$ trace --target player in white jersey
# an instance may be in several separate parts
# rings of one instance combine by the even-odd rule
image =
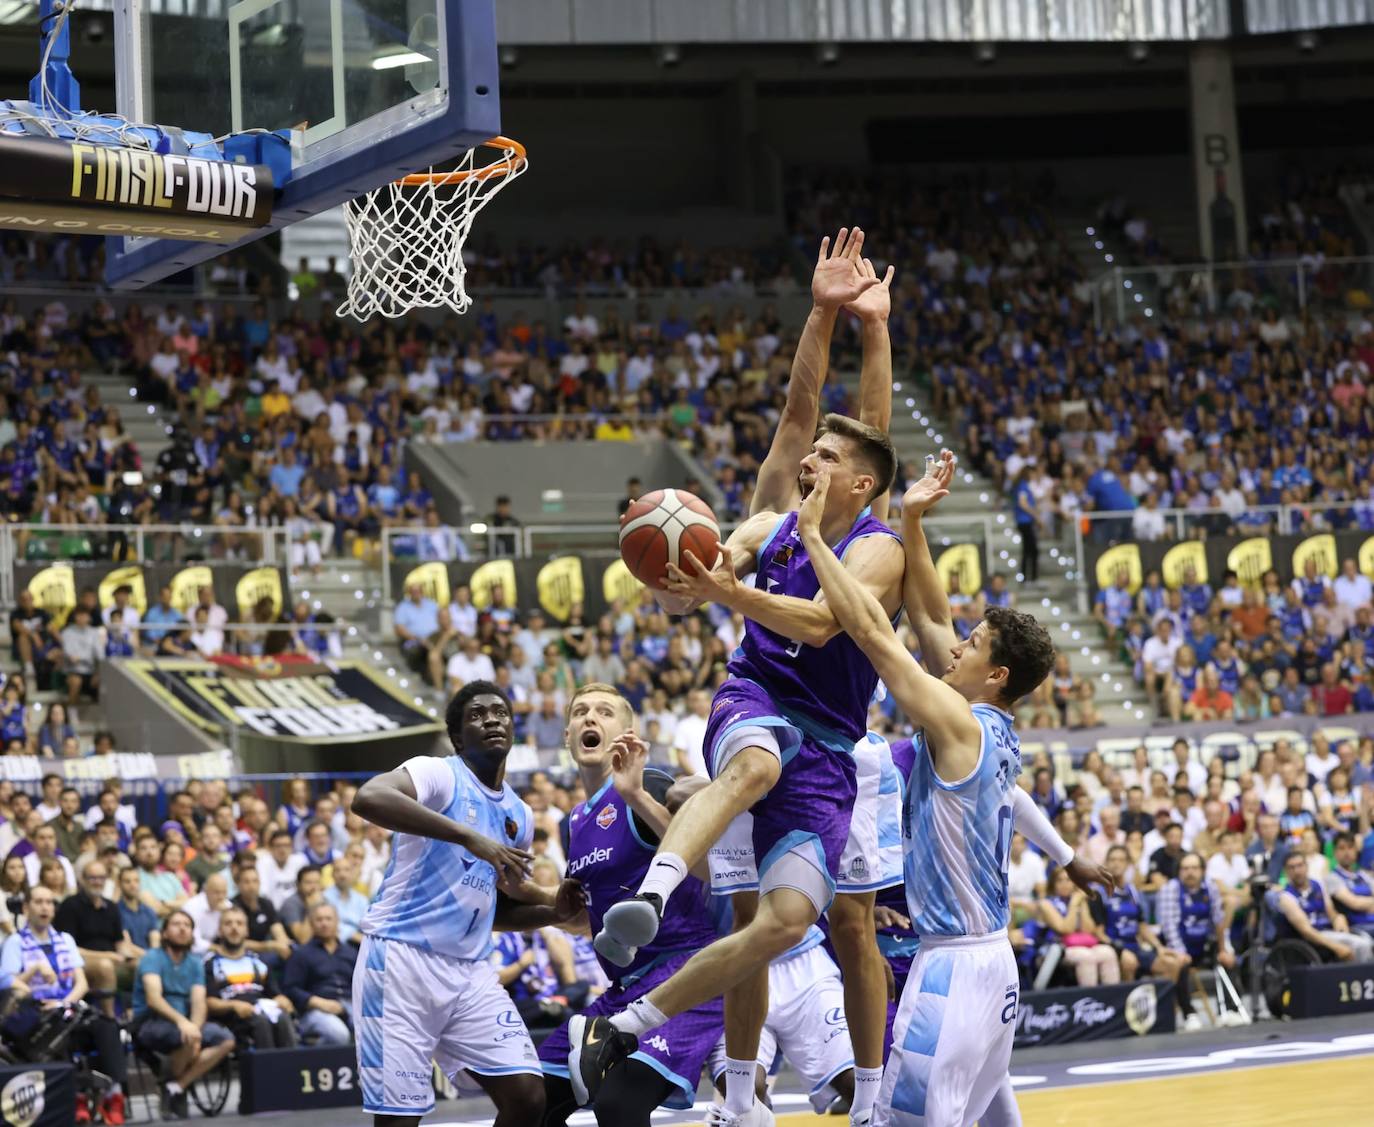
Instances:
[[[391,858],[377,896],[362,920],[363,939],[356,964],[352,1000],[363,1103],[379,1127],[414,1125],[434,1107],[431,1059],[461,1088],[479,1087],[490,1095],[497,1108],[495,1127],[527,1127],[540,1121],[545,1104],[542,1071],[529,1035],[489,960],[493,927],[532,928],[586,917],[577,882],[564,882],[555,892],[527,883],[534,816],[503,779],[513,736],[511,703],[495,684],[470,681],[450,702],[444,718],[456,755],[445,758],[418,756],[362,785],[352,807],[362,818],[395,831]]]
[[[921,515],[947,493],[955,469],[953,455],[947,453],[907,493],[903,502],[904,598],[924,654],[942,644],[941,664],[949,664],[939,680],[920,667],[899,640],[881,605],[848,577],[819,530],[829,479],[823,469],[799,514],[798,527],[829,605],[919,732],[903,815],[909,914],[921,942],[901,1001],[873,1124],[954,1127],[975,1123],[1000,1088],[1009,1062],[1019,988],[1016,964],[1007,937],[1006,869],[1015,781],[1022,767],[1009,709],[1048,676],[1055,655],[1048,633],[1030,615],[994,607],[964,643],[954,640],[948,604],[921,529]]]

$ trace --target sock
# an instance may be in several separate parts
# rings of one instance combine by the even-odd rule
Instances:
[[[108,1087],[105,1094],[106,1098],[108,1098],[122,1094],[122,1087],[120,1083],[115,1082]]]
[[[623,1011],[610,1019],[612,1025],[618,1030],[639,1037],[665,1024],[669,1019],[647,997],[633,1002]]]
[[[688,868],[684,860],[678,854],[659,852],[656,856],[638,890],[640,895],[655,894],[665,903],[687,876]]]
[[[854,1091],[851,1107],[851,1116],[857,1116],[874,1108],[884,1072],[882,1068],[868,1068],[854,1067]]]
[[[749,1112],[755,1101],[755,1078],[756,1064],[754,1060],[742,1060],[726,1057],[724,1073],[725,1085],[725,1109],[737,1115],[742,1115]]]
[[[173,1096],[182,1092],[183,1090],[180,1084],[174,1080],[168,1082],[165,1086],[166,1091],[169,1096]]]

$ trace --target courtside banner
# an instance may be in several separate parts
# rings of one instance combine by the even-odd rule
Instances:
[[[221,663],[174,659],[168,660],[125,659],[121,664],[175,712],[203,731],[228,740],[231,732],[292,742],[354,742],[441,732],[441,724],[363,662],[345,661],[324,665],[306,661],[276,661]]]
[[[0,179],[0,227],[97,235],[168,238],[230,243],[266,225],[271,218],[275,186],[268,166],[152,152],[148,150],[0,133],[0,165],[6,172]]]
[[[1374,963],[1345,963],[1339,964],[1295,967],[1290,971],[1290,999],[1287,1015],[1296,1018],[1316,1017],[1358,1013],[1374,1013]]]
[[[1074,987],[1022,993],[1018,1001],[1014,1044],[1017,1048],[1174,1031],[1174,984],[1165,980],[1147,980],[1139,983],[1091,987]]]
[[[1334,579],[1344,558],[1355,558],[1362,573],[1374,576],[1374,534],[1359,530],[1295,535],[1242,537],[1213,537],[1203,540],[1125,542],[1110,546],[1086,540],[1084,547],[1086,570],[1094,595],[1124,574],[1131,593],[1138,591],[1149,571],[1159,571],[1166,588],[1179,587],[1190,567],[1199,581],[1220,589],[1226,571],[1235,570],[1243,587],[1259,589],[1264,572],[1273,569],[1284,584],[1303,574],[1307,561],[1316,561],[1318,573]]]

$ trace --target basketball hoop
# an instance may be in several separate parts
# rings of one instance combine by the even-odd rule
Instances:
[[[504,186],[527,170],[528,162],[525,147],[515,140],[497,136],[467,152],[453,171],[410,174],[350,201],[345,207],[352,267],[347,297],[337,312],[366,322],[374,313],[396,318],[413,309],[448,307],[462,315],[472,304],[464,285],[466,271],[462,251],[477,214]],[[495,150],[500,158],[479,166],[478,150]]]

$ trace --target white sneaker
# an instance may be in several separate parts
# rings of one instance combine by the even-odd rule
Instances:
[[[1219,1015],[1219,1024],[1224,1027],[1236,1027],[1249,1024],[1248,1015],[1234,1010],[1226,1010]]]
[[[708,1108],[705,1124],[709,1127],[775,1127],[776,1120],[772,1111],[764,1104],[756,1100],[749,1111],[741,1115],[728,1111],[722,1104],[714,1103]]]
[[[1187,1032],[1197,1032],[1207,1028],[1206,1024],[1201,1014],[1192,1011],[1185,1019],[1183,1028]]]
[[[862,1112],[854,1113],[850,1112],[850,1127],[870,1127],[873,1115],[873,1111],[871,1108]]]

